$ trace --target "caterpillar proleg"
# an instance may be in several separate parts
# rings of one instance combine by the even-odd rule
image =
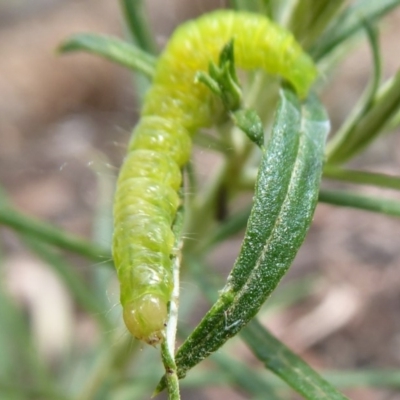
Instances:
[[[178,191],[182,182],[181,169],[189,160],[191,149],[191,138],[199,127],[211,126],[216,120],[215,99],[209,89],[201,83],[195,83],[195,76],[198,71],[207,71],[210,61],[216,62],[223,46],[233,38],[235,42],[235,60],[238,67],[246,70],[260,68],[269,73],[281,75],[293,85],[300,97],[305,97],[317,74],[312,60],[303,51],[292,35],[263,16],[250,13],[220,10],[181,25],[175,32],[158,61],[153,83],[145,98],[140,120],[134,131],[118,180],[114,206],[113,256],[121,287],[121,302],[125,324],[133,336],[150,344],[156,344],[163,340],[168,305],[173,287],[171,258],[175,239],[171,227],[179,205]]]

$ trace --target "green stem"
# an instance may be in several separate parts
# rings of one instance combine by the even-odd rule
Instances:
[[[177,369],[173,355],[170,351],[167,341],[164,341],[161,346],[161,351],[163,363],[165,368],[166,384],[168,395],[168,400],[180,400],[179,381],[177,373]]]
[[[393,189],[400,190],[400,177],[395,176],[391,176],[384,174],[365,171],[351,170],[342,168],[338,166],[326,164],[324,168],[323,175],[324,178],[332,179],[358,184],[363,184],[376,186],[380,187]]]
[[[179,278],[180,274],[180,250],[182,246],[182,232],[184,217],[184,208],[183,206],[178,209],[176,218],[173,225],[173,230],[175,237],[175,244],[176,254],[173,259],[173,290],[169,305],[169,310],[166,331],[166,337],[161,346],[161,355],[165,370],[166,382],[169,400],[180,400],[179,381],[174,357],[176,336],[178,319],[178,312],[180,284]],[[183,190],[182,188],[180,195],[183,204]]]
[[[346,207],[358,208],[359,209],[400,217],[400,201],[385,199],[369,196],[361,195],[354,193],[341,191],[321,190],[319,194],[319,201],[325,203]]]

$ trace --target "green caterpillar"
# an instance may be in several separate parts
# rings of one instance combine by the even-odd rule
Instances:
[[[121,287],[121,300],[124,322],[133,336],[154,345],[163,340],[168,305],[173,287],[172,278],[172,258],[174,251],[174,235],[171,229],[180,202],[178,193],[182,180],[181,169],[188,162],[191,151],[191,138],[198,128],[212,125],[218,116],[215,98],[205,85],[194,82],[197,71],[207,71],[210,61],[216,62],[223,46],[233,38],[235,42],[235,60],[238,67],[248,70],[260,68],[269,73],[281,75],[293,85],[300,97],[305,97],[317,75],[316,69],[311,59],[301,48],[292,35],[263,16],[250,13],[220,10],[181,25],[175,32],[158,62],[152,86],[145,98],[140,121],[135,129],[118,179],[114,207],[113,256]]]

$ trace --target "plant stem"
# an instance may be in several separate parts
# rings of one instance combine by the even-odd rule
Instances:
[[[179,292],[180,284],[179,278],[180,272],[180,258],[179,254],[182,246],[182,234],[184,211],[183,205],[178,211],[173,227],[173,231],[176,239],[175,244],[176,255],[173,260],[173,290],[169,305],[169,311],[166,332],[166,337],[161,346],[161,355],[165,370],[166,381],[169,400],[180,400],[179,385],[179,380],[177,374],[177,370],[174,358],[176,334],[177,329],[178,317]],[[181,190],[181,200],[183,198]]]
[[[168,395],[168,400],[180,400],[179,385],[179,380],[177,374],[177,370],[175,362],[173,355],[170,351],[168,342],[167,340],[162,343],[161,347],[161,351],[163,363],[165,368],[166,384]]]

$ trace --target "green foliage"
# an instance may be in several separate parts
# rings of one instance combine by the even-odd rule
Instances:
[[[237,110],[240,106],[242,95],[239,82],[236,73],[234,57],[234,41],[232,40],[225,45],[221,51],[219,59],[219,65],[217,65],[211,61],[209,65],[209,70],[208,75],[201,71],[199,71],[196,77],[196,80],[204,84],[216,95],[221,99],[226,110],[231,111]]]
[[[324,146],[329,127],[324,111],[318,100],[313,95],[302,107],[294,93],[287,89],[282,90],[271,137],[262,157],[256,184],[254,205],[248,221],[246,233],[239,256],[223,289],[219,298],[196,329],[180,348],[176,356],[179,377],[184,377],[187,371],[216,350],[231,337],[236,335],[255,315],[277,285],[291,264],[306,234],[315,208],[322,169]]]
[[[154,70],[156,59],[141,49],[117,38],[102,35],[86,33],[82,33],[69,37],[66,41],[60,45],[59,50],[62,53],[74,52],[79,51],[83,51],[101,56],[111,61],[130,69],[135,70],[150,78],[154,75]]]
[[[284,1],[272,0],[243,1],[231,0],[231,6],[236,9],[264,13],[286,24],[320,65],[333,63],[333,53],[344,53],[361,33],[366,33],[372,52],[374,69],[369,86],[344,123],[325,145],[329,122],[323,106],[314,92],[301,102],[284,82],[281,86],[277,104],[273,86],[264,85],[272,79],[258,72],[247,74],[246,86],[240,87],[233,58],[234,42],[228,43],[221,53],[219,65],[211,64],[208,74],[201,73],[197,76],[224,104],[229,117],[217,127],[218,137],[201,133],[196,141],[204,147],[210,146],[223,156],[222,163],[207,186],[199,192],[191,164],[186,169],[188,180],[181,193],[191,192],[180,210],[174,228],[177,239],[176,248],[180,249],[186,232],[195,232],[198,240],[187,240],[180,255],[174,258],[175,282],[178,282],[180,261],[187,267],[185,280],[193,279],[194,293],[182,294],[180,302],[176,290],[171,303],[166,340],[161,347],[161,364],[158,351],[140,351],[141,345],[114,332],[115,318],[104,309],[105,286],[103,279],[93,290],[62,256],[61,251],[67,251],[111,267],[110,248],[74,236],[59,229],[21,214],[11,207],[3,194],[0,198],[0,223],[16,232],[30,250],[50,266],[64,282],[75,302],[85,312],[93,316],[104,336],[95,351],[79,355],[59,371],[52,371],[38,359],[26,321],[0,284],[0,397],[7,399],[43,398],[50,399],[141,399],[151,394],[161,375],[166,372],[156,391],[167,388],[170,399],[179,400],[179,386],[233,385],[253,398],[287,399],[288,386],[244,363],[234,360],[224,351],[232,341],[242,340],[266,368],[306,399],[346,399],[328,381],[338,386],[373,385],[399,386],[398,371],[341,372],[340,376],[328,374],[325,379],[264,328],[256,316],[290,266],[310,226],[317,201],[400,217],[400,202],[343,191],[320,190],[320,178],[400,190],[400,177],[351,169],[343,165],[376,141],[388,126],[392,126],[400,114],[400,72],[381,85],[381,58],[378,44],[377,21],[400,4],[393,0],[358,0],[351,3],[337,0],[321,0],[316,8],[311,0]],[[151,80],[156,64],[154,38],[146,18],[143,1],[120,0],[133,43],[96,34],[80,34],[67,39],[59,48],[60,52],[86,51],[103,57]],[[212,249],[246,227],[246,232],[239,255],[224,287],[207,266],[207,256]],[[180,348],[175,353],[175,333],[185,331],[185,318],[192,312],[197,290],[211,302],[211,308],[196,328],[188,335]],[[219,208],[227,206],[248,188],[255,189],[253,205],[247,204],[219,224],[215,217]],[[179,383],[189,370],[214,352],[210,359],[216,364],[211,375],[199,369]],[[262,128],[270,123],[271,110],[276,110],[271,132]],[[296,302],[299,296],[286,295],[283,303]],[[71,376],[75,384],[66,383],[65,376]],[[180,306],[178,327],[177,306],[179,302]]]
[[[241,335],[250,348],[259,360],[263,362],[266,368],[268,368],[304,397],[311,400],[346,400],[347,398],[341,394],[303,361],[293,353],[270,333],[255,319],[242,331]]]

